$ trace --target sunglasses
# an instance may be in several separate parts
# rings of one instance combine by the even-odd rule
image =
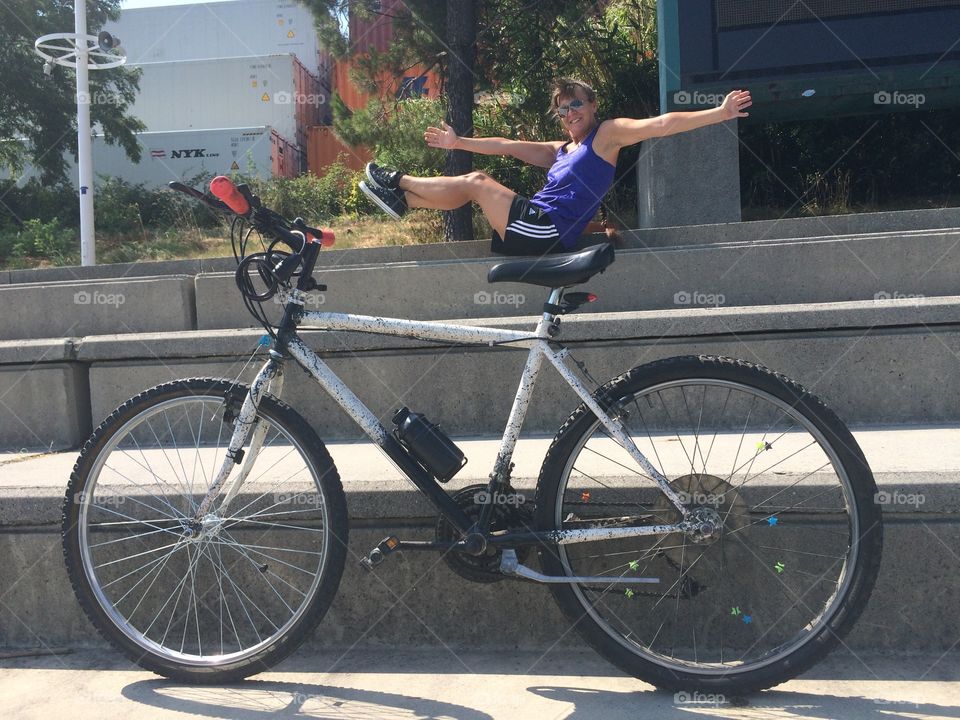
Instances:
[[[556,111],[559,117],[566,117],[568,113],[571,109],[579,110],[584,106],[585,102],[579,99],[575,99],[567,105],[557,106]]]

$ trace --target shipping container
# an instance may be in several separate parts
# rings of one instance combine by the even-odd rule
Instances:
[[[143,121],[149,131],[175,131],[230,127],[269,126],[302,148],[306,146],[306,129],[325,120],[328,100],[316,77],[310,74],[294,55],[274,55],[261,57],[241,57],[142,64],[134,67],[141,69],[140,89],[130,113]]]
[[[107,176],[120,178],[132,184],[141,184],[150,189],[160,188],[172,181],[190,181],[199,175],[229,175],[237,173],[264,178],[275,177],[293,177],[299,174],[304,163],[302,153],[270,127],[249,127],[167,132],[144,132],[137,135],[142,157],[138,163],[131,161],[120,146],[107,144],[101,135],[94,135],[92,146],[93,170],[95,177]],[[75,187],[79,176],[72,155],[66,157],[68,167],[67,176]],[[40,175],[29,166],[19,181],[24,182]]]
[[[104,29],[118,36],[131,64],[247,56],[260,56],[294,53],[312,74],[322,76],[322,51],[317,38],[312,12],[295,0],[234,0],[229,2],[202,3],[121,10],[118,20],[104,24]]]
[[[354,11],[350,10],[348,22],[350,53],[368,53],[371,49],[381,52],[387,51],[393,36],[392,16],[406,10],[401,0],[382,0],[368,4],[372,12],[369,17],[361,17]]]
[[[311,127],[308,135],[307,156],[307,164],[309,172],[318,176],[324,175],[328,167],[342,157],[344,164],[352,170],[362,170],[366,164],[372,160],[372,154],[368,148],[362,146],[352,147],[341,142],[328,126]]]
[[[403,77],[398,78],[386,73],[381,73],[376,80],[376,86],[385,98],[403,99],[409,97],[439,98],[441,83],[440,75],[433,70],[425,71],[421,64],[408,69]],[[332,89],[336,91],[350,110],[356,110],[364,107],[372,96],[353,81],[351,75],[354,65],[352,61],[337,61],[332,72]]]

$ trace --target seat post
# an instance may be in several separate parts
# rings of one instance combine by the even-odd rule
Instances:
[[[564,288],[559,286],[558,288],[552,288],[543,309],[543,314],[537,326],[536,333],[538,337],[546,339],[550,337],[549,327],[554,324],[554,319],[557,314],[553,309],[558,307],[562,299]]]

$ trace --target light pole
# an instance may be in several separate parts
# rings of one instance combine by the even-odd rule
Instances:
[[[75,0],[75,33],[56,33],[43,36],[35,40],[35,50],[45,61],[44,69],[49,75],[51,63],[76,69],[77,83],[78,159],[78,184],[81,230],[81,265],[87,266],[96,264],[95,249],[94,199],[92,157],[92,135],[90,113],[89,70],[103,70],[120,66],[126,62],[126,57],[119,45],[119,41],[103,31],[99,36],[87,35],[87,28],[85,0]]]

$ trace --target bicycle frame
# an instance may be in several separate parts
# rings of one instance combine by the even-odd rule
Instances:
[[[196,514],[197,522],[208,512],[235,464],[244,461],[244,466],[227,494],[222,509],[232,500],[249,471],[264,436],[257,427],[245,458],[242,448],[256,422],[256,408],[264,392],[269,391],[271,382],[282,381],[282,363],[286,353],[305,369],[344,410],[389,459],[429,498],[450,523],[463,533],[478,532],[487,536],[493,505],[485,504],[475,526],[437,481],[415,461],[369,409],[313,350],[306,346],[295,330],[299,327],[366,333],[481,346],[502,346],[528,350],[528,356],[500,444],[488,488],[491,495],[510,478],[511,460],[544,359],[551,365],[596,416],[612,439],[624,448],[681,513],[683,520],[674,525],[596,528],[542,532],[509,532],[487,539],[498,544],[533,544],[545,541],[560,544],[673,533],[687,530],[690,511],[662,474],[645,457],[622,426],[599,403],[565,363],[570,351],[562,346],[554,349],[549,331],[557,317],[545,308],[534,333],[514,330],[339,313],[303,311],[304,294],[299,290],[290,291],[285,314],[270,357],[258,374],[240,410],[225,461]],[[553,288],[547,304],[556,307],[562,299],[563,288]]]

